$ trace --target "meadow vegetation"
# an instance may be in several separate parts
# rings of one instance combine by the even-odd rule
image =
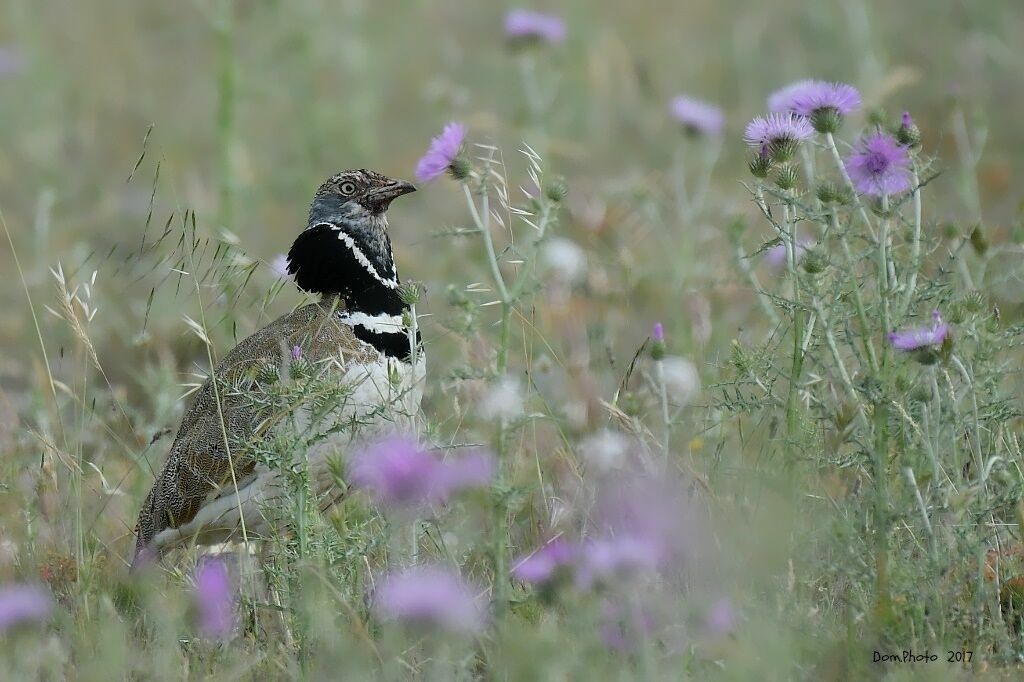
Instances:
[[[1024,334],[1024,99],[1023,15],[1015,0],[879,2],[559,2],[544,15],[468,3],[268,2],[119,3],[96,0],[60,6],[11,1],[0,8],[0,242],[0,567],[0,679],[907,679],[1014,678],[1024,657],[1024,487],[1020,375]],[[248,445],[258,459],[287,473],[277,533],[250,552],[239,544],[213,556],[189,546],[130,576],[137,510],[163,461],[190,394],[234,343],[306,300],[281,265],[318,182],[340,169],[361,167],[423,182],[389,212],[395,254],[429,359],[422,409],[411,430],[339,461],[335,477],[352,491],[326,515],[310,504],[303,460],[310,434],[289,427]],[[345,399],[346,386],[325,384],[296,347],[286,373],[261,374],[268,414]]]

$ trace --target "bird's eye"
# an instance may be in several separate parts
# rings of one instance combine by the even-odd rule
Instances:
[[[339,185],[339,190],[342,195],[350,196],[355,193],[356,189],[355,184],[349,180]]]

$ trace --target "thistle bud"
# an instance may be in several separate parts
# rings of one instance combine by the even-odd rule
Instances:
[[[451,161],[448,169],[451,176],[456,180],[463,181],[469,178],[472,173],[472,165],[468,157],[463,150]]]
[[[664,330],[663,326],[661,322],[655,322],[652,332],[652,340],[651,355],[654,360],[659,361],[665,357],[666,349]]]
[[[904,112],[902,116],[901,124],[896,132],[897,141],[904,145],[912,148],[920,146],[921,142],[921,134],[919,129],[914,123],[909,112]]]
[[[777,163],[785,163],[791,160],[795,155],[798,148],[798,140],[788,137],[782,137],[771,142],[768,148],[768,152],[772,160]]]
[[[556,176],[545,184],[544,191],[547,198],[554,202],[558,203],[564,200],[568,193],[568,186],[564,176]]]
[[[399,297],[406,306],[412,306],[419,302],[421,294],[421,287],[419,282],[410,281],[401,285],[399,289]]]
[[[874,108],[868,113],[867,120],[870,125],[876,127],[881,127],[885,126],[888,119],[888,116],[885,110],[881,108]]]
[[[841,205],[848,205],[852,199],[849,189],[831,182],[824,182],[818,184],[815,191],[818,199],[822,204],[828,205],[832,204]]]
[[[776,175],[775,182],[780,189],[788,191],[796,188],[798,180],[798,174],[795,167],[787,164],[780,167]]]
[[[987,301],[984,293],[979,291],[972,291],[967,293],[962,303],[966,311],[973,313],[979,313],[987,307]]]
[[[805,252],[800,260],[801,267],[809,274],[818,274],[824,271],[827,267],[829,263],[828,257],[821,249],[815,248]]]
[[[980,256],[984,256],[989,247],[989,242],[984,232],[983,226],[979,223],[972,230],[969,237],[970,242],[976,253]]]
[[[759,153],[752,157],[748,165],[750,171],[753,176],[762,179],[767,177],[773,166],[772,158],[767,154]]]
[[[843,118],[838,110],[834,107],[824,107],[814,111],[811,117],[811,123],[815,130],[820,133],[837,133],[842,124]]]

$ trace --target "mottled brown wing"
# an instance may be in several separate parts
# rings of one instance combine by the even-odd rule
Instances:
[[[235,481],[243,479],[253,471],[255,463],[246,453],[246,448],[263,416],[244,392],[261,390],[255,376],[260,367],[269,364],[279,368],[289,348],[300,345],[304,357],[313,363],[341,354],[347,359],[361,358],[368,352],[353,335],[350,327],[338,323],[332,313],[337,309],[336,298],[302,307],[282,317],[245,339],[229,352],[198,391],[186,412],[167,459],[140,511],[136,528],[137,537],[136,558],[163,529],[178,527],[191,521],[212,492],[232,483],[232,465]]]

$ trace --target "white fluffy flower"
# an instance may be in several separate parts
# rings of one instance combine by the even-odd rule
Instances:
[[[573,282],[577,280],[584,274],[587,264],[586,254],[581,247],[571,240],[560,237],[555,237],[550,239],[545,243],[542,254],[545,265],[562,279],[568,282]]]
[[[699,374],[694,364],[690,361],[684,358],[673,356],[667,356],[661,362],[661,377],[665,384],[669,399],[673,404],[681,406],[691,403],[700,393],[701,385]]]
[[[288,271],[288,260],[286,255],[282,253],[275,256],[269,265],[272,272],[278,277],[282,279],[289,279],[291,276]]]
[[[513,378],[506,376],[490,385],[480,401],[478,408],[479,414],[486,419],[493,419],[510,420],[521,415],[523,411],[523,401],[519,382]]]
[[[625,463],[631,441],[624,433],[609,429],[603,429],[587,437],[580,443],[580,451],[587,462],[601,471],[606,471],[622,467]]]

